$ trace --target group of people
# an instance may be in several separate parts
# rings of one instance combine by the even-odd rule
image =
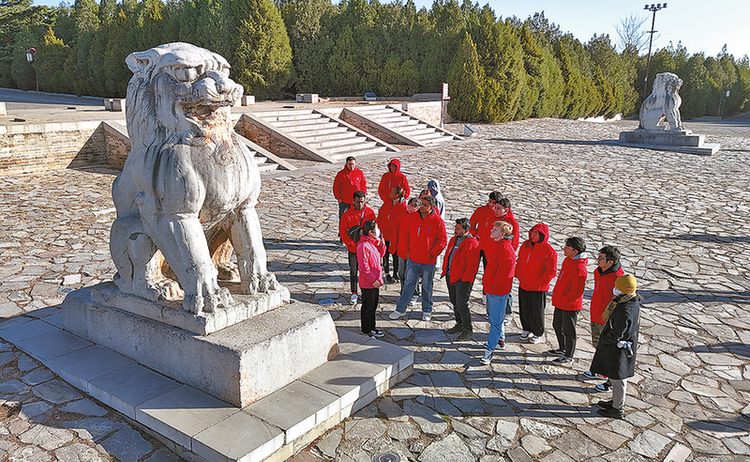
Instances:
[[[584,290],[588,275],[585,242],[579,237],[567,237],[563,250],[564,260],[558,273],[558,254],[549,243],[549,227],[543,223],[536,224],[528,231],[528,238],[521,244],[519,226],[511,208],[511,200],[496,191],[490,193],[488,203],[477,208],[471,217],[456,219],[452,238],[448,242],[445,221],[445,203],[437,180],[431,180],[418,197],[409,198],[411,191],[398,159],[391,159],[377,189],[383,203],[377,215],[366,204],[366,181],[354,158],[349,157],[334,183],[334,194],[339,203],[339,236],[349,252],[351,304],[359,302],[357,282],[361,290],[361,327],[364,334],[377,339],[385,334],[376,328],[375,318],[380,288],[386,283],[401,282],[401,290],[395,309],[388,317],[395,320],[405,316],[408,305],[417,305],[421,277],[422,321],[431,321],[433,282],[437,260],[444,250],[441,278],[445,278],[456,324],[447,330],[447,334],[458,334],[457,341],[467,341],[473,338],[469,299],[480,263],[484,266],[482,290],[490,328],[481,363],[490,365],[495,351],[505,349],[505,327],[512,318],[514,278],[519,280],[517,303],[522,332],[519,338],[533,344],[542,342],[545,334],[545,312],[551,281],[557,278],[550,300],[554,308],[553,325],[559,347],[545,352],[555,356],[552,362],[562,365],[572,363],[577,341],[576,323],[583,306]],[[599,250],[590,307],[592,344],[597,349],[586,377],[607,380],[596,389],[613,392],[612,400],[597,403],[601,416],[622,418],[628,378],[634,375],[638,335],[639,307],[635,276],[624,274],[617,247],[606,245]]]

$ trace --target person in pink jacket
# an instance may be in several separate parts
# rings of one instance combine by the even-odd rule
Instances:
[[[375,220],[367,220],[362,227],[362,238],[358,241],[356,254],[359,270],[359,284],[362,294],[361,319],[361,329],[364,334],[372,338],[380,338],[384,336],[383,332],[376,329],[376,312],[379,300],[379,288],[384,285],[383,270],[381,264],[382,258],[386,251],[385,241],[381,235]]]

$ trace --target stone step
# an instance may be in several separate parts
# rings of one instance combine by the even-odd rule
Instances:
[[[413,126],[420,125],[420,121],[416,119],[402,117],[398,120],[394,121],[387,124],[387,126],[393,128]]]
[[[302,133],[307,132],[319,132],[327,129],[342,128],[349,129],[341,126],[338,122],[328,120],[326,121],[322,121],[316,124],[312,124],[292,125],[285,127],[283,127],[283,131],[292,134]]]
[[[319,116],[319,114],[315,113],[310,110],[301,110],[293,111],[271,111],[252,113],[253,116],[265,119],[266,120],[283,120],[287,118],[303,118],[306,116]]]
[[[359,136],[357,132],[350,130],[334,132],[328,134],[324,133],[322,134],[318,131],[304,132],[304,135],[300,134],[295,135],[297,139],[305,143],[312,143],[336,140],[342,140],[352,138]]]
[[[272,125],[279,128],[301,126],[309,126],[318,124],[323,123],[327,123],[330,119],[324,116],[316,115],[316,117],[310,117],[295,119],[287,119],[276,121],[271,122]]]
[[[329,140],[324,140],[316,142],[310,142],[307,140],[304,141],[310,146],[319,149],[325,149],[333,147],[344,146],[349,146],[358,144],[369,141],[364,137],[355,133],[354,134],[356,135],[348,138]],[[371,142],[375,143],[374,141]]]
[[[331,154],[330,157],[336,160],[341,160],[348,156],[362,156],[381,153],[386,151],[386,148],[383,146],[375,146],[375,147],[368,149],[347,151],[338,153]]]
[[[363,142],[354,144],[338,145],[319,150],[323,152],[328,155],[339,152],[353,150],[357,150],[357,151],[371,148],[378,145],[375,141],[365,141]]]
[[[293,130],[294,136],[300,139],[307,139],[318,136],[329,136],[334,137],[339,136],[346,137],[350,134],[356,134],[356,132],[348,128],[348,127],[337,124],[336,126],[327,128],[322,128],[305,126],[304,130]],[[334,121],[329,123],[335,123]]]
[[[429,134],[436,133],[436,131],[434,128],[421,124],[419,126],[411,127],[407,129],[402,129],[398,131],[405,135],[413,138],[419,135]]]

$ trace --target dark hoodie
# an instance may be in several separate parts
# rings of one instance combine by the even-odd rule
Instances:
[[[390,161],[388,165],[396,165],[396,172],[392,173],[389,170],[383,175],[379,184],[378,191],[379,196],[384,203],[391,204],[390,193],[394,187],[401,187],[404,191],[404,198],[407,199],[410,195],[410,188],[406,176],[400,171],[401,167],[400,160],[395,158]]]
[[[536,243],[530,239],[525,241],[520,248],[516,268],[515,276],[519,281],[519,287],[524,290],[529,291],[548,291],[550,287],[550,281],[555,277],[557,268],[557,254],[548,242],[549,234],[549,230],[546,224],[540,223],[531,228],[540,234],[541,241]]]

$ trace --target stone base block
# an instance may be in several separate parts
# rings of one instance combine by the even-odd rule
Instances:
[[[6,104],[5,102],[0,102],[0,116],[5,116],[7,115]]]
[[[678,152],[702,155],[711,155],[717,152],[720,148],[719,144],[705,144],[705,135],[700,135],[692,134],[691,130],[675,131],[657,131],[651,130],[637,129],[631,132],[620,132],[619,144],[623,146]]]
[[[180,328],[199,335],[207,335],[220,330],[287,303],[290,301],[290,293],[285,287],[281,286],[277,289],[266,294],[246,295],[233,293],[234,305],[228,308],[220,308],[212,313],[202,313],[198,315],[194,315],[182,309],[181,301],[160,301],[154,302],[120,292],[112,282],[100,284],[92,287],[90,295],[93,302],[103,306],[114,308]]]
[[[255,96],[251,95],[243,95],[241,99],[241,105],[244,106],[254,105],[255,103]]]
[[[200,335],[151,319],[97,302],[91,295],[98,291],[99,295],[107,292],[100,286],[70,292],[62,306],[65,329],[93,342],[113,350],[178,381],[204,391],[235,406],[244,407],[270,394],[325,363],[338,354],[338,339],[333,321],[328,312],[312,304],[297,302],[282,306],[208,335]]]

